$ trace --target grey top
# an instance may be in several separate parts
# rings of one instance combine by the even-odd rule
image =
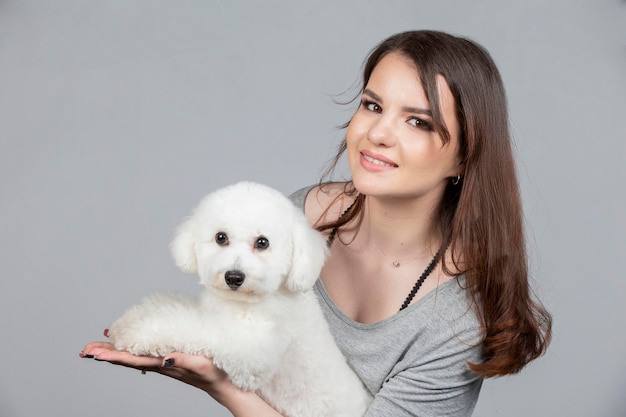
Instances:
[[[369,391],[375,396],[366,417],[411,416],[429,417],[434,416],[451,416],[458,417],[471,416],[479,395],[482,379],[468,368],[467,362],[480,363],[482,356],[480,324],[464,288],[465,278],[461,276],[444,283],[405,309],[378,323],[366,324],[356,322],[342,313],[333,302],[319,279],[316,284],[315,290],[336,342]],[[292,194],[290,198],[298,207],[303,207],[306,196],[312,187],[307,187]]]

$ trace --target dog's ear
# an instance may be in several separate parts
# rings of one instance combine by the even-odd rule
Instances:
[[[292,230],[292,238],[293,248],[291,269],[285,283],[287,289],[294,292],[303,291],[312,288],[318,278],[326,258],[328,252],[325,239],[319,232],[310,227],[307,220],[300,212],[298,217]]]
[[[175,235],[170,245],[171,252],[177,266],[185,273],[194,274],[198,272],[195,248],[196,236],[196,220],[195,216],[191,216],[184,221],[176,230]]]

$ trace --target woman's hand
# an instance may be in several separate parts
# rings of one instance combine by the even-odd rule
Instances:
[[[176,379],[200,389],[214,396],[218,394],[222,389],[231,388],[232,384],[225,373],[214,365],[213,361],[209,358],[181,353],[173,353],[164,357],[137,356],[130,353],[116,350],[112,343],[99,341],[87,344],[80,353],[81,358],[92,358],[98,361],[105,361],[110,363],[140,370],[144,373],[149,371],[159,373]],[[107,336],[107,329],[103,334]]]
[[[116,350],[112,343],[99,341],[87,344],[80,353],[80,358],[90,358],[140,370],[144,373],[149,371],[163,374],[200,389],[206,392],[228,409],[237,417],[282,417],[277,412],[258,396],[254,392],[242,390],[234,385],[223,371],[215,366],[211,358],[180,353],[173,353],[162,358],[146,356],[137,356],[130,353]],[[103,335],[107,336],[108,331],[106,329]]]

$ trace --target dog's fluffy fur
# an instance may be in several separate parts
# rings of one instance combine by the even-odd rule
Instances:
[[[253,390],[284,415],[295,417],[324,417],[363,416],[370,401],[370,396],[335,344],[312,288],[318,276],[326,256],[325,239],[310,227],[303,213],[278,191],[256,183],[243,182],[217,190],[204,198],[194,212],[178,229],[171,246],[172,255],[180,269],[188,273],[197,273],[204,288],[199,299],[177,294],[154,294],[130,309],[110,327],[109,335],[115,347],[139,355],[164,356],[175,351],[212,357],[216,365],[225,371],[236,385],[246,390]]]

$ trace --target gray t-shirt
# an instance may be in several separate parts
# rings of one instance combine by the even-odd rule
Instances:
[[[374,400],[366,415],[368,417],[385,417],[418,416],[422,417],[447,416],[462,417],[471,416],[479,395],[482,379],[468,368],[467,362],[480,363],[482,359],[481,335],[480,324],[464,287],[465,279],[461,276],[444,283],[405,309],[378,323],[366,324],[356,322],[343,314],[332,301],[320,280],[316,282],[315,291],[334,338],[351,366],[360,377],[369,391],[374,395]],[[292,194],[290,198],[297,206],[302,207],[310,186]]]

